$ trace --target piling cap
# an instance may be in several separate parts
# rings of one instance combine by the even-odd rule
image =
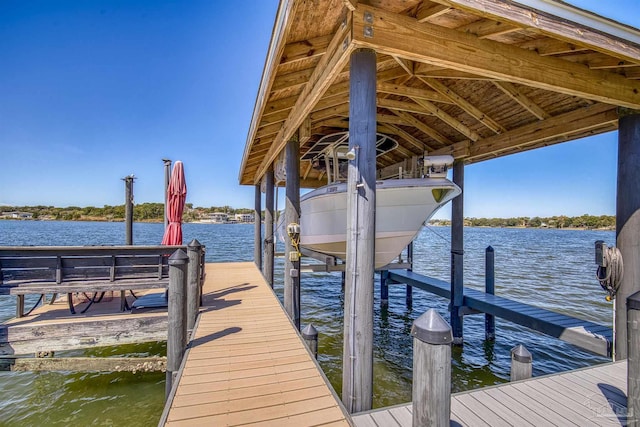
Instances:
[[[304,339],[315,339],[318,337],[318,333],[316,329],[313,325],[314,324],[309,324],[302,330],[301,334]]]
[[[640,291],[630,295],[627,299],[627,309],[640,310]]]
[[[195,238],[188,244],[188,248],[192,249],[196,249],[201,247],[202,246],[200,242],[196,239]]]
[[[450,325],[440,316],[436,310],[432,308],[415,320],[411,329],[411,335],[423,342],[436,345],[441,344],[449,344],[453,341],[452,331]]]
[[[512,359],[522,363],[532,363],[532,354],[521,344],[511,349],[511,355]]]
[[[169,257],[168,264],[171,265],[181,265],[186,264],[190,261],[187,255],[182,249],[178,249]]]

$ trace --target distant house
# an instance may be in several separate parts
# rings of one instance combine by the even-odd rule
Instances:
[[[250,223],[254,222],[254,214],[250,213],[243,213],[241,214],[235,214],[235,219],[237,222],[244,223]]]
[[[2,213],[1,217],[7,219],[31,219],[33,218],[33,214],[29,212],[20,212],[15,211],[11,212],[2,212]]]
[[[208,215],[210,216],[210,220],[214,223],[227,223],[228,221],[228,214],[223,212],[215,212]]]

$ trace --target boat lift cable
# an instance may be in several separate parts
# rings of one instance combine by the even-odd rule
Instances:
[[[443,240],[448,243],[451,243],[450,239],[448,239],[435,231],[435,230],[426,223],[425,224],[425,228],[427,229]]]

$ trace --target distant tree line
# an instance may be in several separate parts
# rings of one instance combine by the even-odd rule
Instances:
[[[125,217],[125,205],[119,205],[115,206],[105,205],[102,207],[96,207],[92,206],[84,207],[71,206],[67,207],[41,206],[0,206],[0,212],[20,212],[31,213],[33,219],[66,220],[124,221]],[[164,203],[142,203],[134,205],[133,213],[134,221],[162,222],[164,217]],[[192,203],[186,203],[183,215],[183,221],[189,221],[197,219],[193,207]]]
[[[465,218],[464,222],[465,226],[478,227],[514,227],[537,228],[574,228],[597,229],[615,229],[616,224],[616,220],[615,216],[607,215],[596,216],[584,214],[585,215],[574,217],[563,216],[543,217],[525,217],[503,218]],[[439,225],[450,225],[450,220],[434,220],[429,223]]]

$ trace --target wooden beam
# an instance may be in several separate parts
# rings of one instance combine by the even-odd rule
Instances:
[[[434,129],[424,123],[410,114],[402,111],[392,111],[406,123],[403,124],[414,127],[430,137],[439,143],[443,145],[450,145],[454,143],[443,135]]]
[[[392,56],[393,58],[408,75],[413,76],[414,72],[414,66],[415,66],[414,62],[397,56]]]
[[[385,114],[377,114],[377,119],[378,123],[389,124],[402,125],[406,125],[406,122],[400,117],[394,114],[395,115]]]
[[[278,74],[274,80],[270,93],[276,93],[280,91],[287,90],[294,90],[298,89],[306,84],[310,77],[313,72],[313,68],[312,68],[283,74]]]
[[[304,60],[318,57],[324,54],[330,42],[332,35],[330,34],[288,44],[284,47],[283,56],[282,54],[280,65],[287,65]]]
[[[466,112],[495,133],[501,133],[506,131],[506,129],[490,117],[485,114],[481,110],[470,103],[446,86],[435,79],[419,77],[420,80],[429,85],[444,96],[448,98]]]
[[[426,22],[432,19],[434,19],[450,12],[453,8],[443,5],[437,5],[433,6],[425,7],[424,2],[417,11],[416,18],[419,22]]]
[[[454,103],[450,98],[436,91],[410,87],[402,85],[390,83],[379,82],[377,85],[378,92],[407,97],[413,97],[433,101],[451,104]]]
[[[494,80],[488,77],[452,69],[444,68],[441,66],[435,66],[431,64],[419,62],[415,64],[415,77],[442,78],[466,80]]]
[[[335,106],[313,112],[310,115],[312,123],[337,116],[341,116],[348,117],[349,109],[349,104],[345,98],[345,103]]]
[[[12,371],[62,371],[85,372],[103,371],[116,372],[145,372],[166,371],[166,357],[71,357],[67,358],[63,357],[52,357],[48,358],[17,358],[11,368]]]
[[[414,102],[399,101],[378,97],[378,101],[377,106],[381,108],[385,108],[391,110],[405,111],[425,115],[430,115],[430,111]]]
[[[503,82],[493,81],[494,85],[501,90],[508,96],[540,120],[544,120],[550,117],[550,115],[526,96],[514,85],[508,82]]]
[[[420,140],[401,128],[395,125],[389,124],[383,126],[386,128],[389,128],[391,132],[396,134],[401,137],[414,147],[418,151],[423,151],[432,149],[428,144]]]
[[[533,145],[547,141],[559,142],[564,139],[558,137],[581,133],[590,130],[617,124],[617,113],[615,107],[607,104],[597,104],[582,108],[541,121],[535,122],[507,132],[502,134],[489,137],[470,145],[468,160],[494,155],[519,147]],[[434,151],[432,155],[450,154],[459,148],[457,143],[452,146]]]
[[[310,117],[306,117],[300,126],[299,131],[299,141],[300,145],[302,145],[306,143],[310,139],[311,135],[311,121]]]
[[[533,28],[545,35],[571,43],[578,43],[591,49],[632,61],[640,57],[640,46],[628,41],[618,38],[588,27],[579,25],[566,19],[558,18],[549,14],[539,13],[535,10],[519,4],[502,0],[433,0],[434,2],[485,17],[525,28]]]
[[[631,108],[640,108],[640,83],[629,80],[620,75],[599,70],[591,70],[581,65],[553,57],[541,57],[534,52],[488,40],[481,40],[474,36],[428,23],[419,23],[415,19],[368,6],[358,5],[358,12],[353,15],[354,25],[353,42],[356,46],[372,48],[389,55],[395,55],[416,61],[425,62],[462,71],[513,82],[571,95]],[[364,37],[364,27],[373,25],[372,37]],[[365,12],[373,16],[373,24],[364,21]]]
[[[320,59],[309,80],[300,94],[292,110],[290,115],[284,123],[280,131],[275,138],[270,150],[264,158],[254,177],[254,184],[260,181],[268,166],[272,163],[302,122],[309,114],[317,102],[348,62],[350,53],[355,48],[351,42],[352,14],[350,13],[346,22],[334,35],[325,55]]]
[[[460,133],[473,141],[477,141],[480,137],[476,132],[472,130],[462,123],[441,109],[437,106],[428,101],[423,100],[415,98],[414,101],[430,113],[438,118],[453,128]]]
[[[559,55],[563,54],[580,52],[589,50],[588,48],[571,43],[546,37],[532,40],[528,40],[524,42],[518,43],[516,45],[522,48],[536,51],[539,55],[544,56]]]
[[[507,34],[516,31],[520,31],[521,28],[506,24],[502,22],[489,19],[482,19],[455,29],[459,31],[475,35],[480,38],[489,38],[504,34]]]

